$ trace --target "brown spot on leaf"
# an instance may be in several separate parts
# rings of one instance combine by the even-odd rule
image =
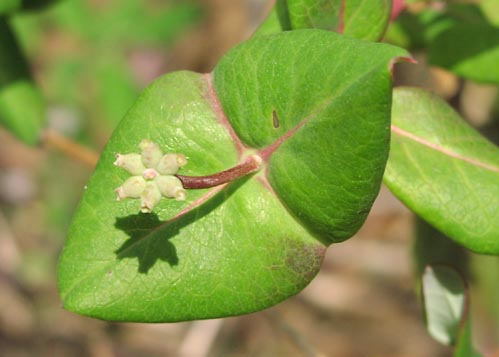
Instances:
[[[318,272],[321,266],[325,254],[326,248],[319,243],[315,244],[306,244],[299,242],[290,242],[286,250],[286,265],[290,268],[297,274],[301,276],[309,282]]]
[[[275,110],[274,109],[272,113],[273,127],[277,129],[278,127],[279,129],[279,120],[277,114]]]

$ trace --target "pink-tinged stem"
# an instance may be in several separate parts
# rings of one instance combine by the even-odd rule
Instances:
[[[182,184],[185,189],[203,189],[218,186],[233,181],[256,171],[260,168],[263,159],[257,155],[252,155],[243,162],[231,168],[211,175],[203,176],[193,176],[175,175],[181,180]]]
[[[339,21],[337,31],[338,33],[342,34],[344,30],[345,22],[345,18],[344,20],[345,14],[345,1],[347,0],[342,0],[340,10],[339,17]]]

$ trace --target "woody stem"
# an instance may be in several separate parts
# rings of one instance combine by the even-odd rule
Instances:
[[[231,168],[211,175],[203,176],[193,176],[175,175],[181,180],[182,184],[185,189],[203,189],[218,186],[233,181],[256,171],[260,168],[262,161],[261,157],[257,155],[253,155],[248,157],[245,161]]]
[[[42,135],[42,143],[46,146],[51,147],[60,151],[69,157],[74,159],[90,167],[95,167],[99,158],[99,154],[96,152],[77,143],[71,139],[66,137],[54,130],[46,129]]]

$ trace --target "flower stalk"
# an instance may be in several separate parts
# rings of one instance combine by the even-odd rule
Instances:
[[[128,198],[141,199],[141,212],[150,213],[159,203],[162,197],[182,201],[186,199],[186,189],[204,189],[222,185],[257,171],[261,167],[262,159],[258,154],[247,157],[242,163],[223,171],[205,176],[189,176],[177,174],[179,170],[188,163],[185,154],[163,153],[159,146],[150,140],[142,140],[139,146],[141,153],[117,154],[114,165],[120,167],[132,175],[119,187],[115,190],[118,201]]]
[[[177,174],[175,176],[179,178],[182,183],[184,188],[189,189],[201,189],[215,187],[230,182],[259,170],[262,160],[258,155],[253,155],[248,157],[245,161],[231,168],[211,175],[203,176],[186,176]]]

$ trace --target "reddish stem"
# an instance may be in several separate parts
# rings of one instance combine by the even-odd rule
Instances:
[[[203,189],[218,186],[230,182],[254,172],[260,168],[262,161],[261,157],[257,155],[253,155],[248,157],[245,161],[231,168],[211,175],[203,176],[192,176],[176,175],[181,181],[185,189]]]

